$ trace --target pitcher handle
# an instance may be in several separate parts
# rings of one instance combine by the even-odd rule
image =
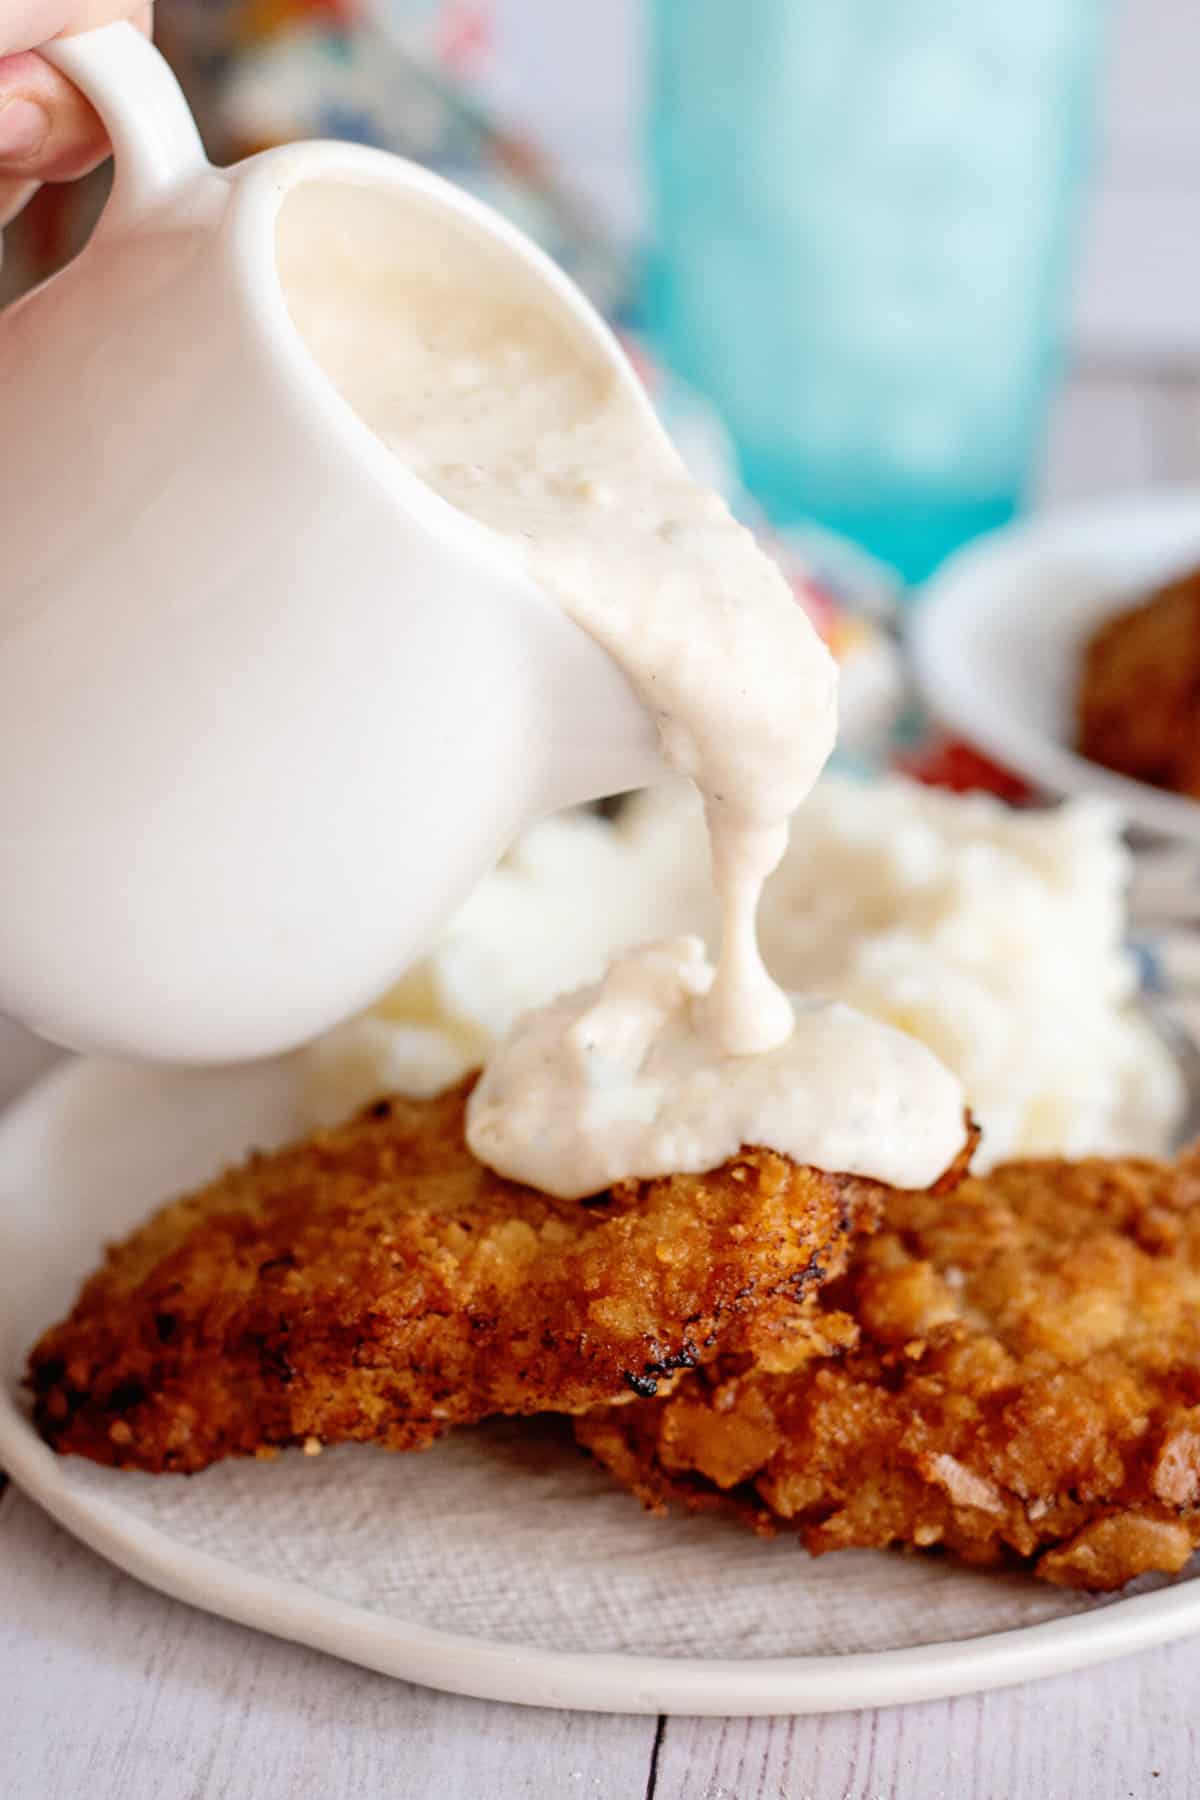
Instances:
[[[113,145],[114,173],[112,192],[101,222],[105,229],[135,225],[186,181],[210,169],[193,116],[172,70],[147,37],[127,22],[116,22],[78,35],[56,39],[41,48],[40,54],[84,93],[101,117]]]

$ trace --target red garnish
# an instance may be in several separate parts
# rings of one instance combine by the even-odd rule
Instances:
[[[1028,803],[1033,797],[1033,790],[1019,777],[994,762],[963,740],[939,737],[926,742],[896,759],[896,768],[926,785],[945,788],[957,793],[976,791],[988,792],[1012,804]]]

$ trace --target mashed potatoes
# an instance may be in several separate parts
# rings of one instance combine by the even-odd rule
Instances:
[[[1040,812],[1014,813],[986,796],[958,797],[894,778],[872,784],[828,775],[793,822],[788,856],[767,888],[760,929],[768,965],[786,987],[842,999],[923,1039],[959,1077],[985,1133],[977,1167],[1018,1155],[1155,1152],[1165,1150],[1183,1107],[1182,1083],[1170,1056],[1135,1007],[1136,969],[1122,942],[1129,861],[1112,814],[1102,804],[1083,800]],[[331,1122],[386,1088],[424,1095],[438,1090],[480,1061],[518,1013],[597,976],[615,950],[692,930],[711,939],[714,926],[703,821],[692,792],[674,788],[640,796],[614,825],[585,814],[551,818],[530,829],[452,921],[433,951],[366,1015],[325,1036],[304,1054],[312,1121]]]

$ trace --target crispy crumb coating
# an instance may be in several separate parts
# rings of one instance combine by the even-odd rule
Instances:
[[[1076,705],[1079,748],[1086,757],[1129,776],[1200,800],[1200,570],[1192,570],[1138,606],[1105,623],[1086,646]]]
[[[681,1382],[670,1397],[578,1419],[577,1436],[647,1506],[731,1509],[759,1530],[794,1529],[812,1553],[855,1547],[942,1547],[975,1564],[1024,1561],[1046,1582],[1100,1591],[1115,1589],[1148,1570],[1178,1572],[1200,1542],[1200,1153],[1171,1166],[1141,1161],[1025,1162],[967,1181],[950,1195],[891,1193],[880,1233],[856,1246],[847,1275],[799,1310],[810,1316],[812,1354],[784,1373],[729,1356]]]
[[[776,1315],[844,1265],[848,1232],[871,1221],[879,1191],[873,1184],[801,1168],[772,1152],[750,1149],[709,1175],[626,1182],[586,1202],[556,1200],[491,1174],[468,1154],[462,1132],[470,1080],[433,1101],[382,1100],[346,1125],[272,1154],[259,1154],[194,1195],[173,1202],[117,1247],[86,1284],[69,1318],[45,1333],[28,1362],[39,1429],[57,1450],[146,1471],[195,1471],[222,1457],[268,1452],[277,1446],[371,1439],[394,1449],[422,1448],[451,1426],[492,1414],[566,1410],[659,1391],[661,1382],[727,1348],[756,1347],[770,1355]]]

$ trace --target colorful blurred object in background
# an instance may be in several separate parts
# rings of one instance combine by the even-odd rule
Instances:
[[[223,163],[277,143],[330,137],[374,146],[428,165],[496,207],[544,246],[608,313],[620,309],[628,290],[628,260],[597,230],[530,138],[493,117],[484,99],[491,44],[490,0],[204,0],[158,0],[157,37],[187,90],[211,156]]]
[[[1103,0],[1019,0],[976,6],[945,0],[652,0],[651,168],[654,239],[646,301],[650,335],[671,364],[717,403],[735,434],[748,484],[776,521],[814,515],[873,551],[914,580],[962,541],[1011,517],[1023,495],[1054,369],[1084,164]]]
[[[429,166],[494,205],[543,245],[611,316],[628,311],[633,261],[580,207],[531,138],[496,118],[485,101],[490,44],[491,0],[157,0],[154,34],[185,89],[210,157],[220,165],[282,142],[329,137],[375,146]],[[45,188],[6,237],[6,265],[1,300],[58,266],[79,247],[99,210],[108,175],[103,171],[88,182]]]

